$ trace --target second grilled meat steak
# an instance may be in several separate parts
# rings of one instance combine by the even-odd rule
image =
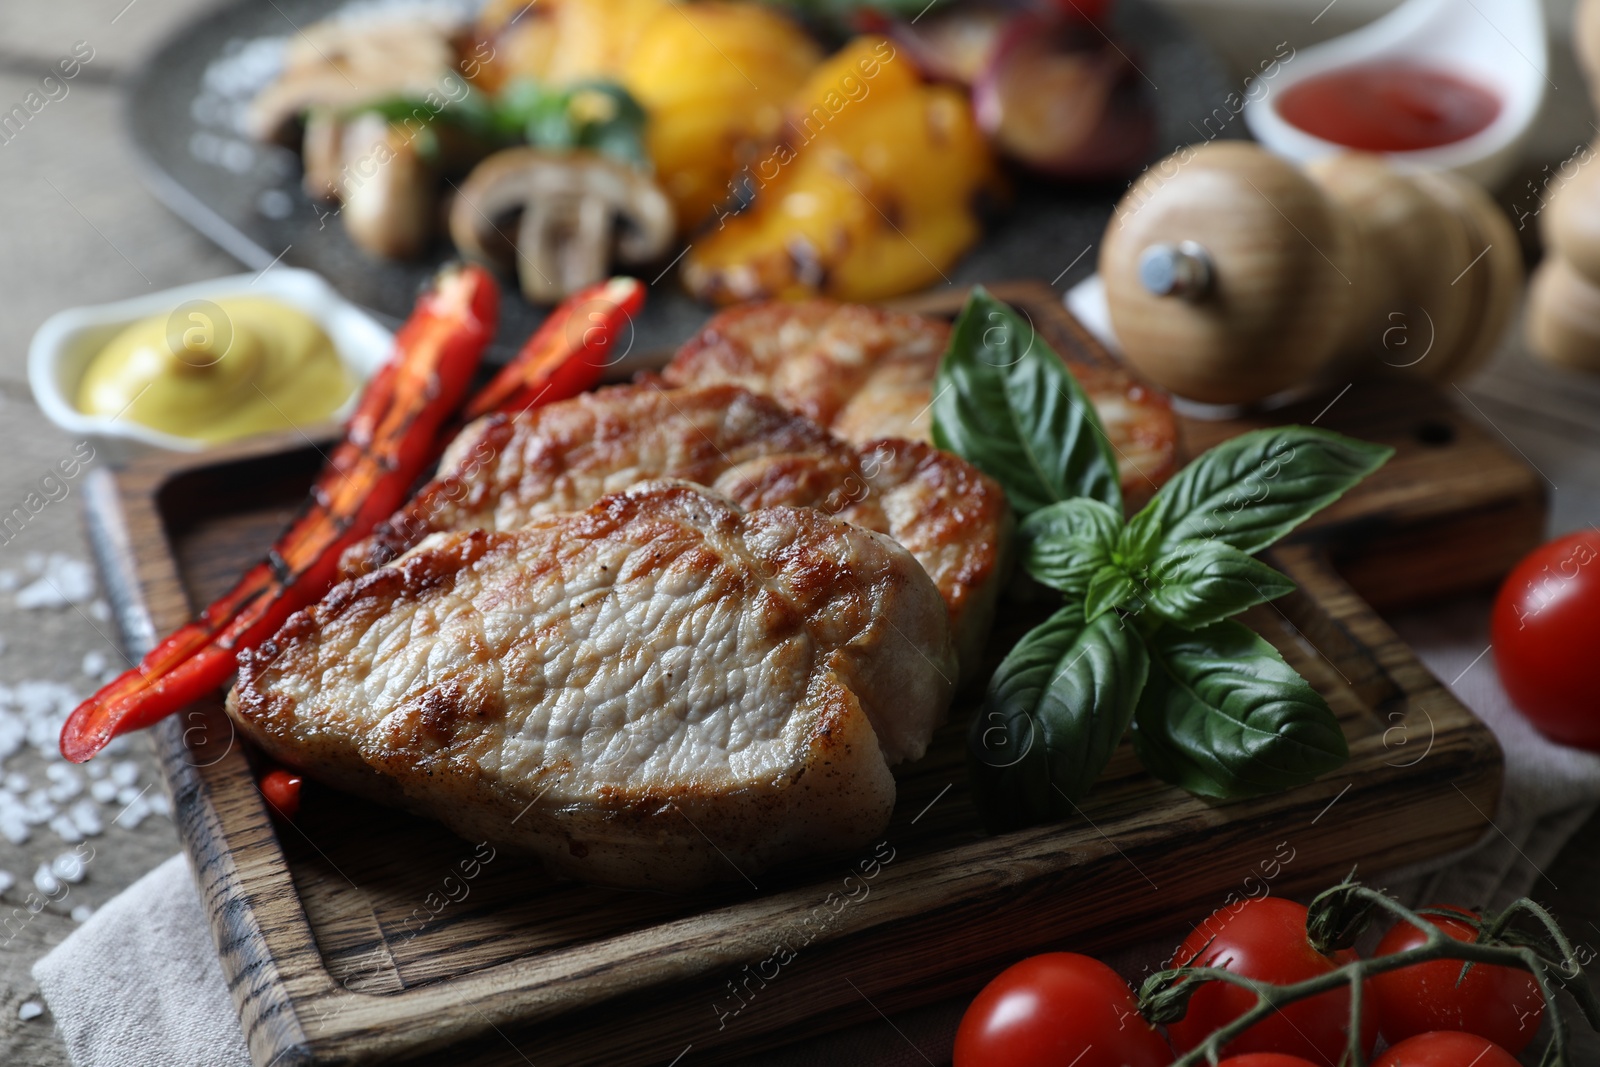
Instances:
[[[992,620],[1012,520],[1001,488],[969,463],[916,440],[886,440],[855,448],[768,398],[728,384],[674,390],[649,383],[608,388],[518,415],[483,419],[464,429],[441,460],[438,477],[364,543],[355,546],[343,562],[346,575],[361,573],[396,557],[433,531],[471,529],[513,530],[540,516],[582,509],[603,495],[651,478],[677,478],[710,486],[747,508],[777,505],[808,506],[895,538],[923,565],[946,602],[964,671],[975,666]]]

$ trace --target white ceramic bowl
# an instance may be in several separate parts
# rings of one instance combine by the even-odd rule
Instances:
[[[1542,8],[1538,0],[1408,0],[1388,14],[1355,31],[1302,50],[1268,84],[1268,92],[1249,101],[1243,111],[1251,132],[1265,147],[1300,164],[1347,148],[1305,132],[1282,117],[1277,103],[1289,88],[1308,78],[1348,66],[1384,61],[1411,60],[1458,74],[1492,91],[1501,100],[1500,112],[1487,128],[1465,139],[1430,149],[1385,153],[1385,157],[1399,166],[1452,171],[1492,189],[1507,177],[1517,162],[1522,144],[1542,104],[1546,86],[1548,59]]]
[[[94,355],[127,324],[154,315],[165,315],[186,301],[245,296],[270,297],[301,310],[317,322],[329,336],[341,360],[359,382],[364,384],[390,355],[394,335],[364,311],[337,293],[320,275],[306,270],[278,267],[262,273],[222,277],[102,305],[71,309],[53,315],[35,332],[29,348],[28,377],[34,397],[48,419],[69,432],[89,437],[113,457],[126,457],[154,448],[196,453],[221,444],[160,432],[132,421],[84,414],[75,405],[78,387]],[[342,421],[352,411],[362,391],[358,387],[333,417]]]

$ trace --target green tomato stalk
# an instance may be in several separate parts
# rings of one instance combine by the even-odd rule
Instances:
[[[1517,900],[1504,911],[1477,921],[1478,941],[1460,942],[1425,920],[1430,913],[1461,920],[1459,912],[1428,909],[1412,910],[1385,894],[1362,885],[1352,877],[1319,895],[1310,906],[1307,924],[1311,945],[1324,954],[1351,946],[1380,911],[1415,926],[1426,937],[1423,944],[1389,955],[1357,960],[1310,979],[1281,985],[1256,980],[1222,968],[1198,966],[1173,967],[1149,976],[1140,989],[1140,1011],[1151,1023],[1164,1024],[1184,1018],[1190,997],[1206,981],[1224,981],[1254,992],[1256,1004],[1173,1062],[1172,1067],[1191,1067],[1203,1063],[1216,1067],[1229,1043],[1288,1004],[1347,986],[1350,991],[1349,1043],[1343,1061],[1344,1067],[1366,1067],[1361,1041],[1364,985],[1374,975],[1443,959],[1463,961],[1462,978],[1474,964],[1510,967],[1530,972],[1544,997],[1553,1033],[1540,1061],[1541,1067],[1571,1067],[1565,1023],[1555,993],[1561,988],[1570,994],[1592,1029],[1600,1030],[1600,1004],[1586,980],[1576,950],[1547,909],[1526,898]]]

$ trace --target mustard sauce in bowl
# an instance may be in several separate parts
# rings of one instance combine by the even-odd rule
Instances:
[[[212,443],[327,421],[341,408],[358,384],[323,328],[303,311],[270,297],[239,296],[185,302],[168,315],[149,316],[126,325],[93,356],[78,385],[74,406],[85,415],[132,421],[160,432]]]

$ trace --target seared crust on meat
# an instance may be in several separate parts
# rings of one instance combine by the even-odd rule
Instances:
[[[322,602],[291,617],[274,638],[240,657],[240,676],[226,707],[243,732],[270,754],[335,785],[436,818],[465,836],[534,852],[555,872],[617,886],[681,889],[748,874],[802,854],[863,848],[885,829],[895,796],[889,763],[920,757],[950,701],[955,667],[944,603],[919,564],[894,541],[806,507],[746,511],[700,486],[654,481],[601,499],[584,512],[539,517],[514,532],[468,530],[433,535],[396,563],[335,587]]]
[[[821,425],[832,428],[853,400],[882,373],[892,380],[909,371],[927,387],[949,340],[950,325],[938,320],[861,305],[813,300],[746,304],[715,314],[697,335],[682,345],[662,375],[669,384],[684,386],[730,382],[773,397]],[[896,408],[884,411],[887,421],[878,427],[860,426],[855,441],[889,436],[927,439],[931,424],[926,413]]]
[[[947,346],[950,327],[943,321],[870,307],[815,300],[795,303],[772,302],[743,305],[717,314],[679,350],[661,375],[667,383],[682,387],[730,382],[773,397],[851,442],[861,443],[886,436],[930,440],[932,388],[939,361]],[[1130,507],[1141,505],[1177,468],[1177,428],[1168,400],[1124,372],[1106,367],[1068,363],[1097,410],[1117,454],[1123,493]]]
[[[603,495],[653,477],[677,478],[709,486],[747,508],[781,505],[813,507],[895,538],[925,567],[947,604],[964,670],[975,666],[991,622],[1012,520],[1002,491],[995,482],[963,460],[913,440],[884,440],[855,448],[769,398],[727,383],[678,390],[647,383],[607,388],[509,418],[495,415],[464,428],[440,463],[440,475],[366,541],[352,547],[341,564],[346,577],[383,565],[434,531],[472,529],[513,530],[541,516],[583,509]]]

